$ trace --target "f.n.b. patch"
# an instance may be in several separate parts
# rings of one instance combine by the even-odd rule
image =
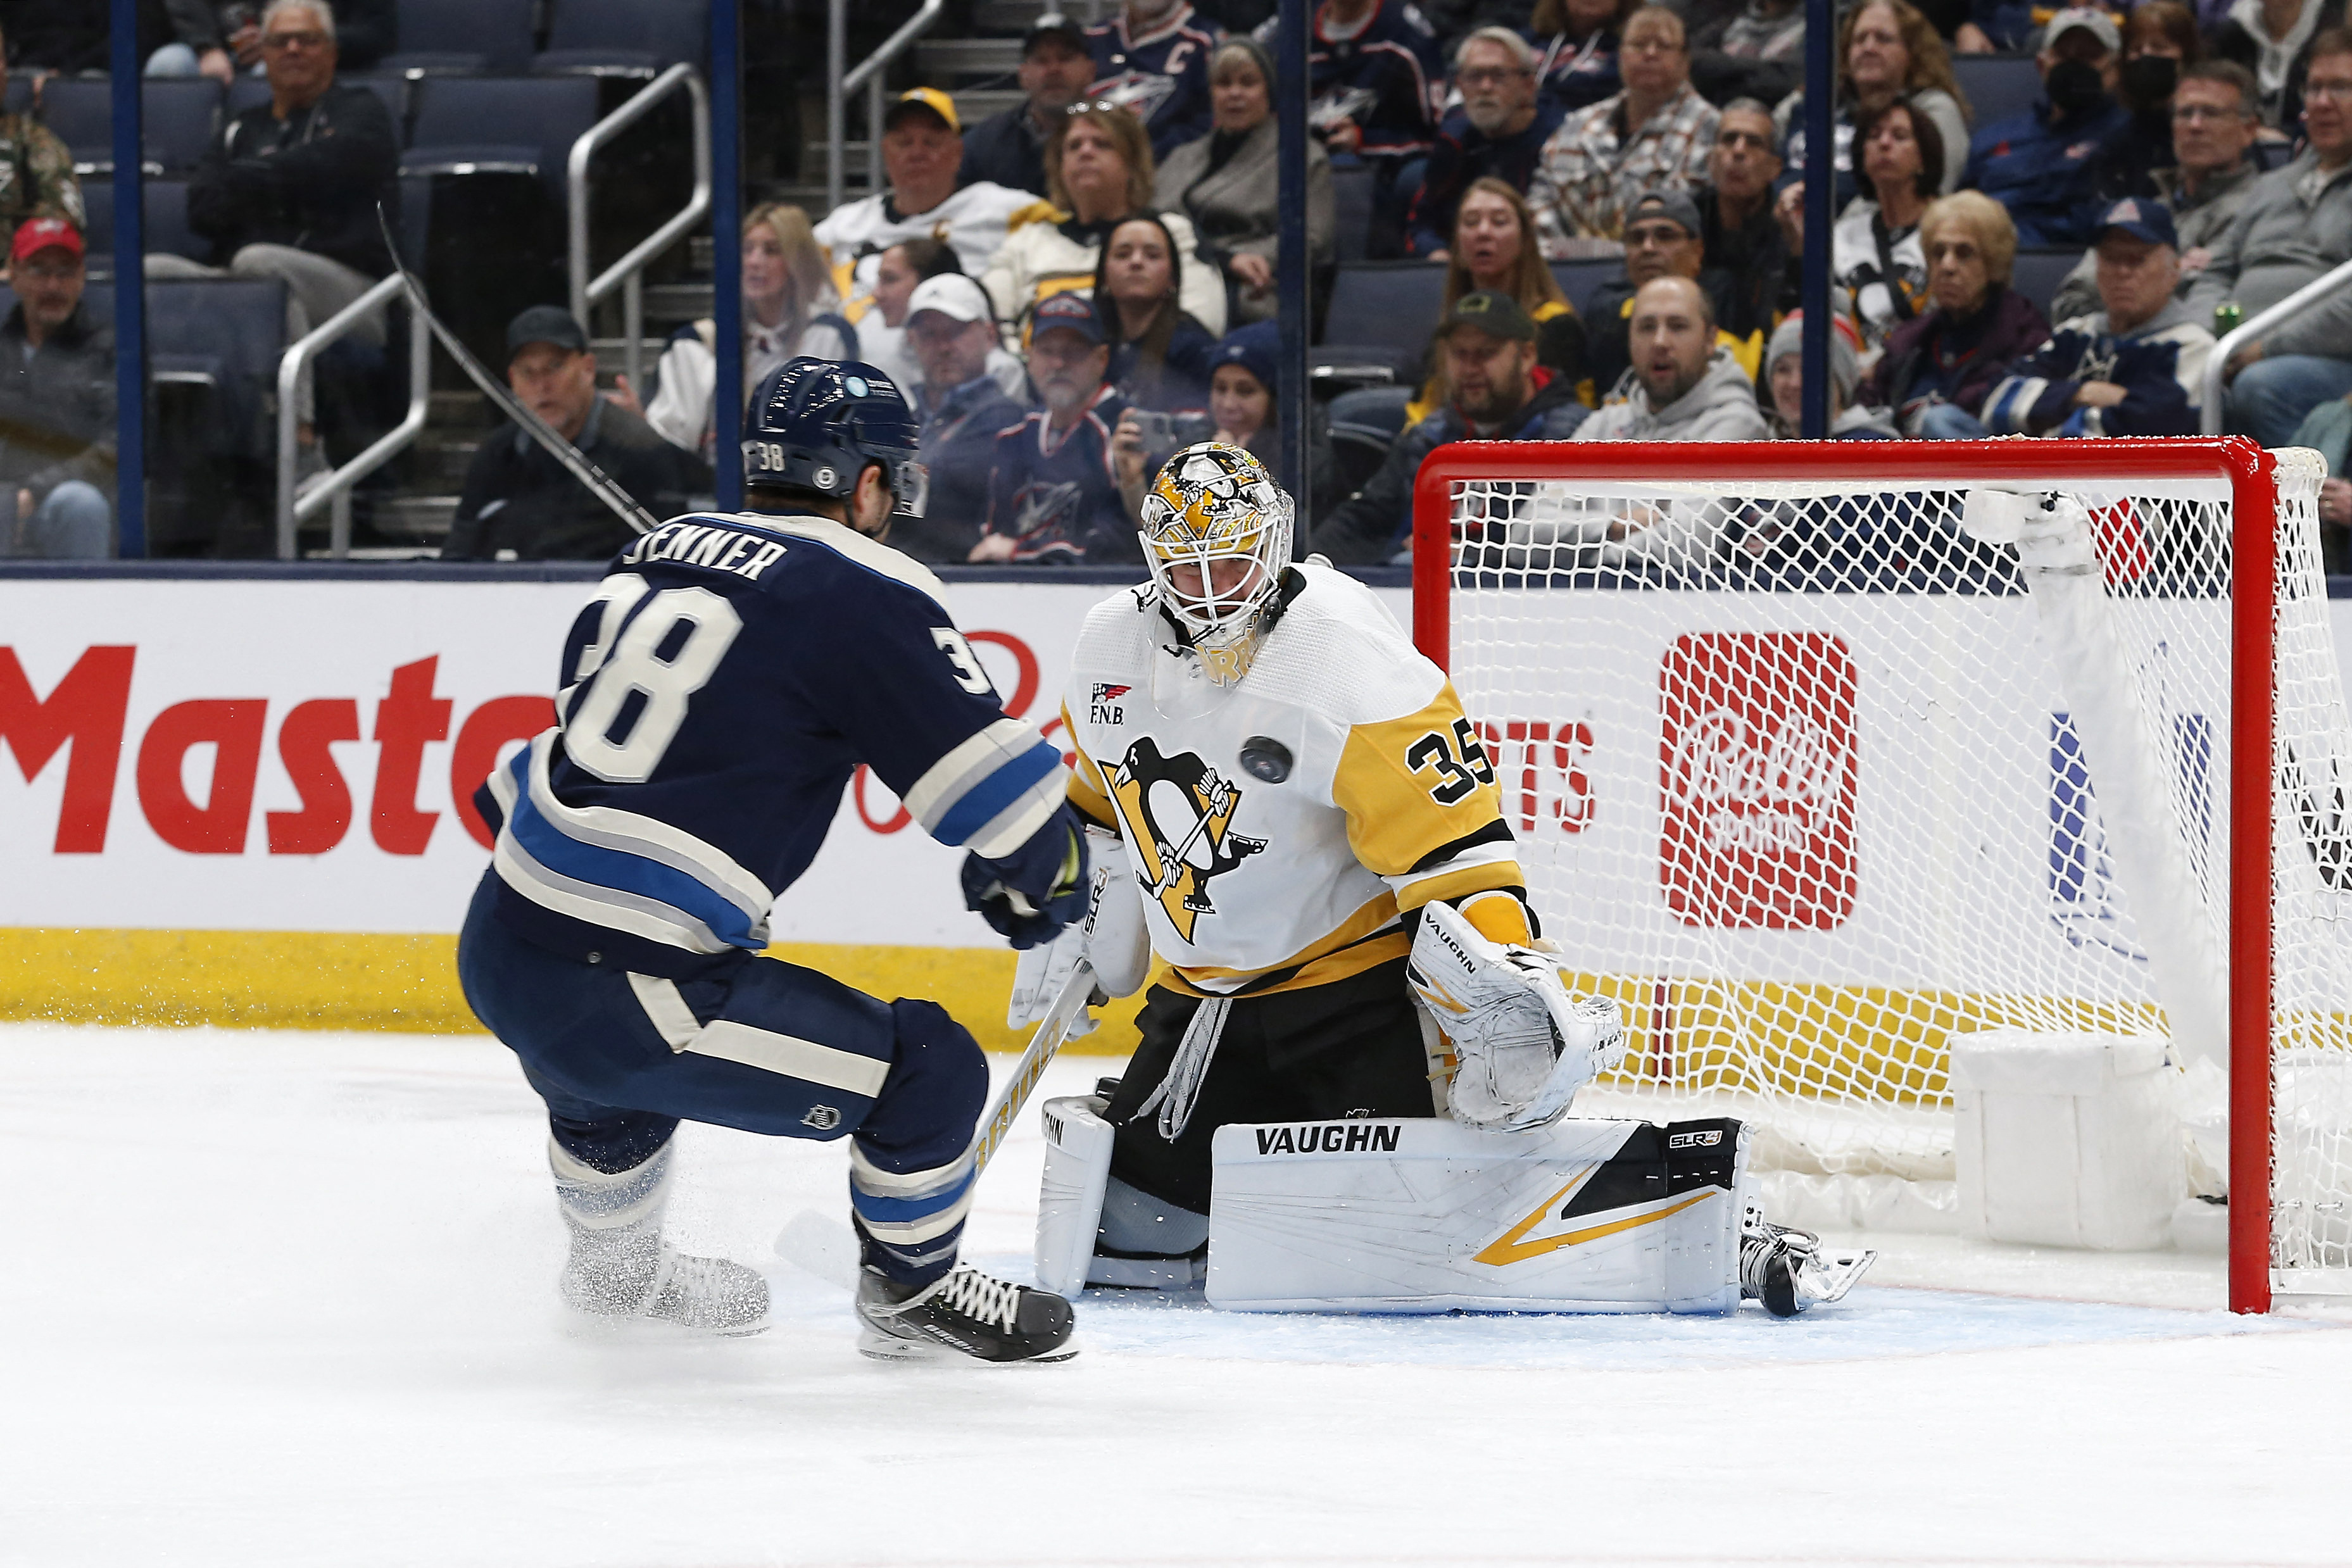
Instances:
[[[1124,724],[1124,710],[1118,700],[1133,689],[1129,685],[1094,683],[1091,687],[1088,718],[1090,724],[1108,727]]]

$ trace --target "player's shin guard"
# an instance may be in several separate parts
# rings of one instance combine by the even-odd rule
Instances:
[[[900,1286],[925,1287],[946,1274],[953,1264],[973,1185],[973,1133],[989,1087],[986,1060],[971,1034],[934,1003],[904,998],[891,1003],[895,1034],[890,1072],[851,1141],[850,1199],[864,1266]]]
[[[902,1284],[920,1286],[940,1278],[953,1266],[975,1176],[969,1148],[943,1166],[904,1173],[892,1172],[877,1164],[863,1147],[853,1146],[850,1175],[851,1205],[864,1266]]]
[[[734,1334],[756,1333],[767,1326],[768,1293],[765,1281],[756,1271],[728,1260],[681,1255],[661,1239],[661,1220],[670,1186],[674,1146],[667,1143],[640,1165],[612,1174],[583,1164],[551,1138],[550,1161],[572,1245],[559,1289],[567,1306],[600,1316],[652,1318],[703,1332]]]

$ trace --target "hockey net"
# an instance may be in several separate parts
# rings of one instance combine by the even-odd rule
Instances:
[[[2189,1191],[2230,1197],[2232,1304],[2260,1311],[2273,1291],[2352,1294],[2352,744],[2317,546],[2315,454],[2263,452],[2242,441],[1743,444],[1464,444],[1441,450],[1422,471],[1414,524],[1415,640],[1451,672],[1498,777],[1537,907],[1588,986],[1620,1000],[1632,1033],[1627,1069],[1579,1103],[1651,1113],[1729,1105],[1757,1125],[1759,1167],[1861,1185],[1949,1183],[1955,1174],[1948,1037],[1986,1028],[2169,1035],[2177,1056]],[[2083,507],[2095,562],[2030,578],[2013,545],[1983,543],[1961,526],[1975,492],[2069,497]]]

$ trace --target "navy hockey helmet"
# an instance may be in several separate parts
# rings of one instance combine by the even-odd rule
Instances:
[[[927,503],[928,472],[919,455],[919,426],[904,396],[886,372],[859,361],[835,361],[803,355],[789,361],[761,382],[748,410],[742,448],[746,486],[753,489],[791,487],[844,499],[854,493],[865,466],[878,463],[896,501],[894,514],[920,517]]]

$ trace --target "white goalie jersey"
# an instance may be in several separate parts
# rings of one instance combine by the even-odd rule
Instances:
[[[1303,580],[1241,680],[1223,689],[1185,678],[1190,659],[1163,650],[1175,637],[1147,590],[1121,591],[1091,611],[1075,653],[1063,716],[1077,752],[1068,799],[1085,815],[1125,839],[1155,953],[1175,968],[1174,982],[1201,995],[1261,994],[1333,982],[1409,953],[1400,912],[1524,883],[1488,757],[1444,673],[1418,652],[1373,593],[1342,573],[1311,563],[1291,569]]]

